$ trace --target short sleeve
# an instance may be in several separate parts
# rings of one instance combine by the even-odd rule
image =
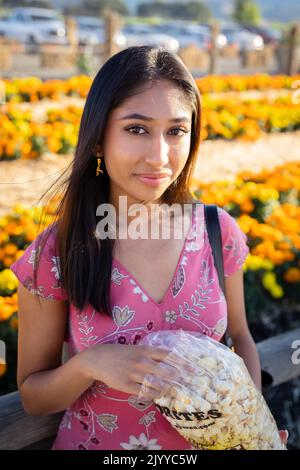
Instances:
[[[234,218],[227,211],[222,208],[218,207],[219,220],[220,222],[222,237],[224,272],[225,277],[229,277],[242,267],[250,250],[247,244],[247,235],[243,232]]]
[[[60,283],[60,258],[57,254],[56,249],[56,227],[52,224],[43,231],[37,237],[25,250],[22,256],[13,263],[10,268],[22,284],[29,292],[49,300],[68,300],[67,293]],[[40,259],[36,275],[36,285],[34,278],[34,269],[36,268],[38,259]]]

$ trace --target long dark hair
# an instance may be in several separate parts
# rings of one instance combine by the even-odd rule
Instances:
[[[113,55],[99,70],[93,81],[86,100],[81,120],[77,145],[74,158],[57,181],[67,172],[67,176],[56,191],[51,193],[51,200],[59,200],[58,206],[52,212],[55,219],[57,248],[60,261],[60,283],[68,294],[69,302],[81,310],[88,302],[96,311],[112,315],[110,300],[110,289],[114,241],[112,237],[100,241],[94,236],[97,223],[96,212],[98,205],[108,202],[109,178],[103,158],[101,164],[103,171],[98,178],[95,174],[96,168],[95,148],[97,144],[102,147],[106,125],[111,110],[119,106],[128,98],[144,87],[149,82],[165,79],[169,80],[183,92],[192,109],[191,145],[189,155],[185,166],[175,182],[170,185],[161,197],[161,202],[168,204],[178,203],[182,205],[193,199],[189,188],[195,165],[200,142],[201,116],[201,100],[199,91],[193,77],[179,56],[161,47],[139,46],[127,48]],[[51,190],[49,188],[42,196],[40,200]],[[47,238],[51,231],[46,230]]]

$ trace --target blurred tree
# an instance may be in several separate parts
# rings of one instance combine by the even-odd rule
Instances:
[[[251,25],[259,25],[261,21],[261,14],[259,6],[251,0],[235,0],[235,4],[233,14],[233,19],[240,23]]]
[[[155,1],[151,3],[140,4],[137,9],[137,15],[140,16],[159,16],[164,17],[168,16],[168,12],[171,6],[161,1]]]
[[[177,2],[172,4],[161,1],[155,1],[151,3],[140,4],[137,10],[137,16],[157,16],[171,18],[193,20],[197,20],[203,22],[207,22],[211,19],[212,15],[210,8],[200,0],[194,0],[187,3]]]
[[[0,7],[3,3],[3,6],[11,8],[18,7],[31,7],[42,8],[53,9],[53,5],[50,0],[14,0],[13,2],[10,0],[3,0],[5,1],[0,0]]]
[[[87,14],[94,14],[101,17],[105,8],[108,8],[115,12],[117,12],[122,15],[127,15],[130,13],[129,12],[126,5],[124,4],[123,0],[85,0],[83,3],[83,7]]]
[[[212,17],[212,13],[209,7],[201,1],[191,1],[186,5],[187,7],[187,18],[193,20],[191,19],[196,20],[204,23],[208,22]],[[180,13],[179,16],[180,18]]]

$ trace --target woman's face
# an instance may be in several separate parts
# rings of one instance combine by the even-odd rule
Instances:
[[[119,107],[112,110],[109,117],[105,134],[103,149],[105,164],[110,180],[110,195],[109,200],[118,210],[119,204],[119,196],[127,196],[127,207],[145,200],[150,203],[157,201],[182,171],[187,161],[190,149],[192,113],[191,105],[187,102],[183,92],[167,79],[148,85],[145,90],[129,98]],[[146,173],[167,173],[168,176],[159,183],[151,184],[137,176]],[[133,114],[139,114],[141,117],[128,117]]]

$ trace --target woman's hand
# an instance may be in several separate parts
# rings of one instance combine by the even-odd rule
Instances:
[[[287,443],[288,437],[289,435],[288,430],[280,430],[279,432],[280,438],[282,442],[282,443],[286,445]]]
[[[161,379],[171,379],[176,377],[176,369],[170,367],[167,372],[166,368],[158,368],[158,364],[166,358],[170,351],[165,349],[147,346],[112,344],[99,344],[90,347],[80,353],[82,358],[82,365],[91,379],[103,382],[108,386],[122,392],[134,395],[138,395],[146,374],[152,374]],[[149,392],[146,396],[152,399],[159,396],[163,388],[163,380],[153,381],[149,386]]]

